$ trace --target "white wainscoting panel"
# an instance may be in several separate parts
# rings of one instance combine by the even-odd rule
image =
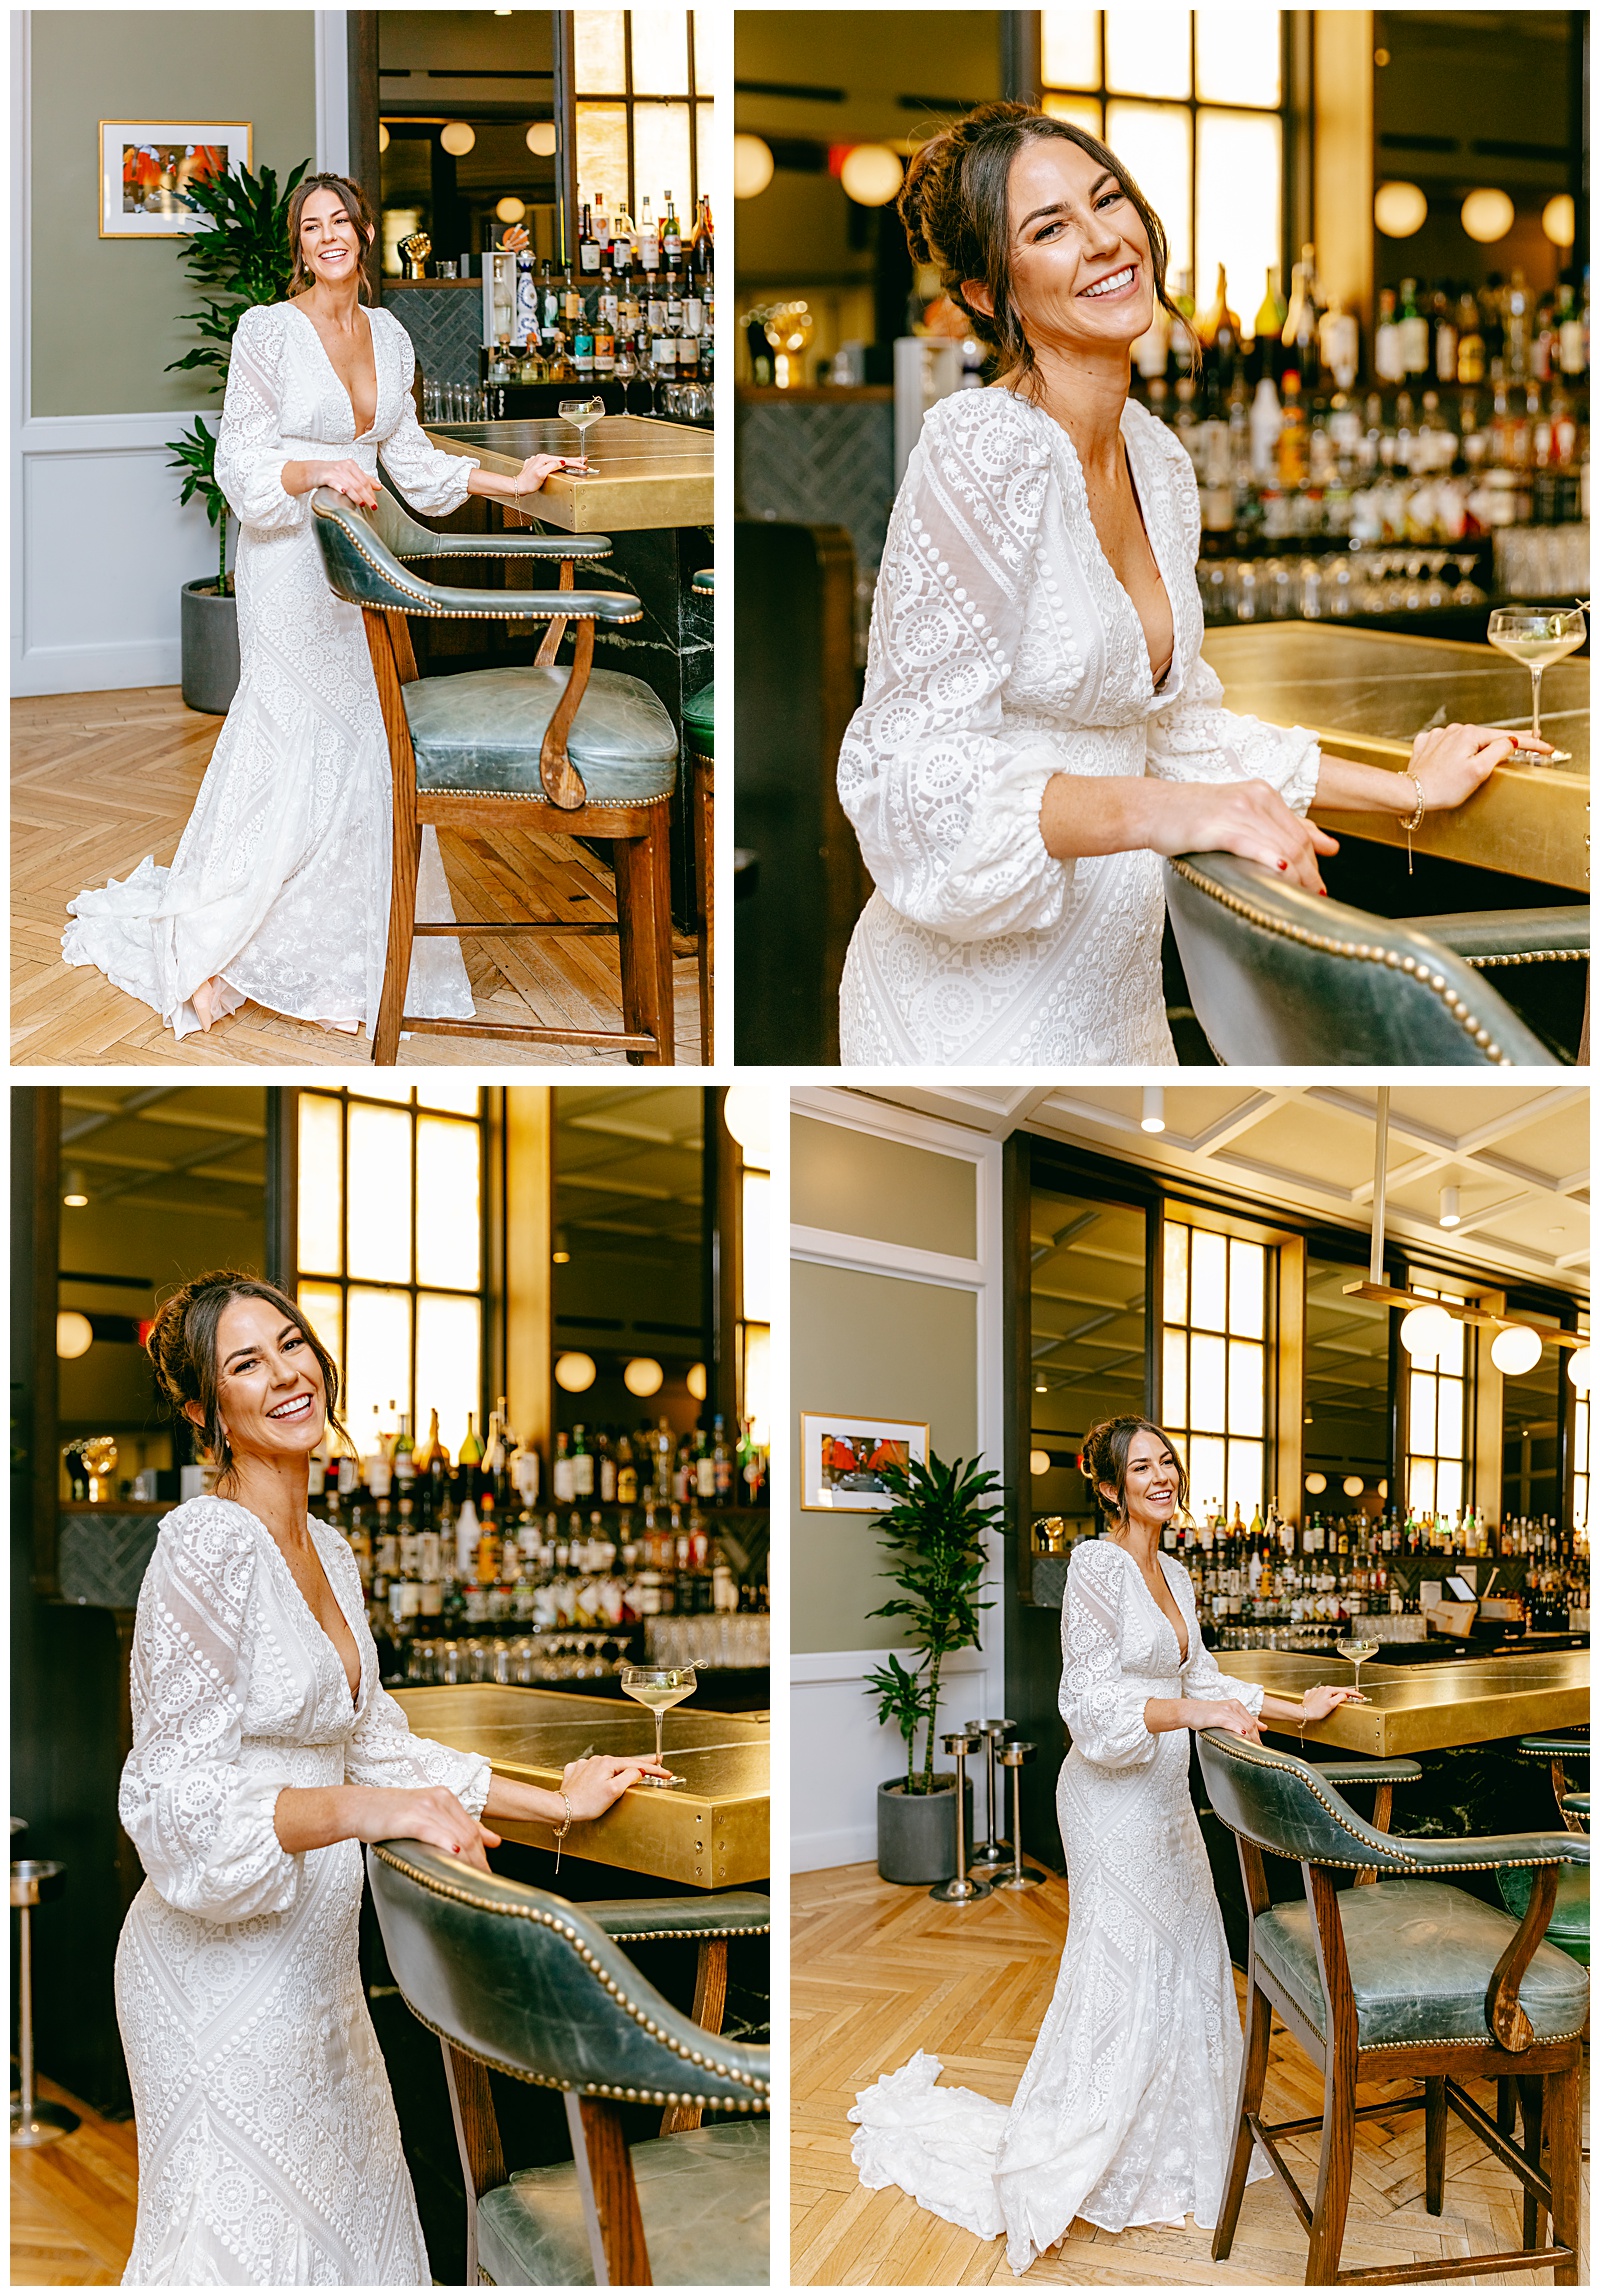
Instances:
[[[792,1760],[790,1870],[802,1871],[876,1860],[876,1799],[879,1782],[904,1773],[904,1745],[896,1729],[878,1725],[875,1706],[865,1687],[866,1674],[884,1661],[885,1652],[794,1653],[789,1661]],[[941,1670],[940,1731],[957,1728],[969,1718],[1003,1709],[1001,1673],[992,1654],[970,1650],[948,1657]],[[976,1811],[981,1820],[983,1785],[977,1784]],[[948,1769],[950,1758],[939,1752],[938,1767]]]
[[[177,684],[180,676],[180,590],[215,568],[216,539],[197,500],[180,508],[181,473],[168,468],[168,442],[191,427],[191,413],[36,418],[22,423],[16,437],[20,497],[11,513],[20,526],[22,595],[14,604],[13,693],[33,695]],[[206,409],[214,428],[218,409]]]

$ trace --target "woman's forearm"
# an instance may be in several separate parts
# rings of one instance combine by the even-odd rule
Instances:
[[[483,1814],[484,1820],[529,1818],[561,1826],[567,1814],[562,1794],[493,1775]]]
[[[1417,789],[1406,770],[1397,772],[1319,753],[1318,776],[1313,804],[1315,808],[1361,813],[1382,813],[1408,818],[1416,809]]]
[[[1057,860],[1069,861],[1144,849],[1153,843],[1154,809],[1165,785],[1142,776],[1092,776],[1062,773],[1053,775],[1045,787],[1040,814],[1040,832],[1047,851]]]
[[[1146,1728],[1153,1736],[1189,1727],[1189,1701],[1180,1699],[1151,1699],[1146,1702],[1143,1716]]]
[[[357,1801],[367,1790],[356,1786],[305,1788],[284,1787],[274,1806],[274,1825],[281,1847],[292,1855],[329,1846],[356,1837]]]
[[[1298,1700],[1288,1700],[1267,1692],[1263,1697],[1259,1718],[1266,1720],[1288,1721],[1300,1725],[1305,1719],[1302,1703]]]

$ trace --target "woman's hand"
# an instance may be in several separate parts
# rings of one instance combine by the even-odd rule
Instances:
[[[540,492],[547,477],[565,468],[565,458],[546,454],[536,454],[527,458],[520,471],[506,482],[514,495]],[[586,460],[581,460],[581,467],[587,469]]]
[[[354,1790],[357,1796],[350,1836],[364,1842],[412,1838],[463,1858],[487,1873],[486,1848],[498,1845],[501,1838],[470,1815],[456,1796],[443,1786],[414,1789],[371,1788]]]
[[[1302,1698],[1302,1711],[1306,1721],[1321,1720],[1343,1703],[1352,1702],[1367,1703],[1366,1697],[1350,1687],[1332,1687],[1319,1685],[1306,1691]]]
[[[1216,1728],[1228,1730],[1259,1744],[1262,1733],[1257,1719],[1239,1699],[1226,1698],[1218,1700],[1185,1700],[1189,1712],[1188,1727],[1197,1730]]]
[[[359,507],[371,509],[379,502],[379,486],[375,475],[369,472],[354,458],[344,458],[311,466],[314,472],[313,485],[326,487],[344,496]]]
[[[1337,853],[1337,841],[1308,820],[1301,820],[1266,781],[1252,779],[1220,783],[1163,783],[1152,793],[1156,798],[1152,849],[1168,857],[1188,852],[1228,852],[1275,869],[1308,892],[1325,893],[1316,856]]]
[[[602,1816],[628,1788],[649,1776],[669,1781],[672,1774],[651,1757],[628,1760],[602,1756],[592,1756],[567,1764],[563,1770],[561,1791],[568,1797],[574,1821],[588,1821]]]
[[[1552,745],[1529,734],[1517,734],[1486,726],[1453,724],[1421,731],[1414,740],[1409,770],[1422,790],[1427,812],[1453,810],[1471,796],[1516,747],[1551,753]],[[1399,790],[1409,797],[1414,794],[1404,774],[1399,779]],[[1402,809],[1408,816],[1415,808],[1408,802]]]

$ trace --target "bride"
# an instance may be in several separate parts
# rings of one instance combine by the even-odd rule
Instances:
[[[338,1371],[292,1301],[270,1282],[224,1270],[188,1284],[161,1306],[148,1342],[159,1386],[223,1466],[217,1490],[167,1514],[140,1592],[131,1660],[132,1749],[123,1773],[118,1813],[148,1875],[125,1920],[116,1958],[116,2007],[134,2101],[139,2157],[137,2224],[124,2285],[429,2286],[432,2280],[384,2064],[362,1991],[357,1949],[365,1841],[419,1839],[487,1872],[486,1848],[500,1839],[481,1819],[534,1817],[557,1830],[601,1816],[630,1784],[668,1774],[652,1759],[587,1758],[567,1765],[555,1792],[492,1777],[488,1761],[412,1735],[402,1708],[381,1688],[359,1572],[345,1539],[308,1515],[308,1457],[337,1418]]]
[[[413,406],[414,355],[407,331],[388,310],[362,307],[362,257],[376,230],[360,187],[334,174],[306,177],[290,199],[289,236],[294,265],[288,300],[247,310],[234,337],[215,471],[240,528],[235,570],[241,679],[171,868],[146,858],[128,878],[78,895],[62,945],[68,964],[98,966],[114,984],[155,1008],[179,1039],[253,1000],[274,1012],[351,1033],[375,1030],[386,949],[391,866],[391,766],[360,613],[328,590],[312,525],[311,493],[327,486],[363,508],[378,502],[378,459],[416,510],[443,516],[474,495],[509,501],[539,489],[560,458],[534,455],[514,478],[495,475],[427,443]],[[405,1008],[421,1017],[470,1018],[475,1009],[458,943],[443,935],[416,942]],[[453,911],[433,828],[423,830],[417,920],[449,923]]]
[[[1071,1923],[1054,1996],[1009,2109],[972,2091],[936,2087],[940,2061],[922,2052],[857,2097],[853,2157],[866,2187],[900,2186],[923,2207],[987,2240],[1005,2235],[1010,2269],[1020,2275],[1080,2217],[1109,2233],[1156,2222],[1216,2226],[1231,2146],[1243,2047],[1230,1961],[1206,1850],[1189,1794],[1189,1731],[1220,1727],[1259,1741],[1261,1719],[1298,1725],[1357,1697],[1352,1689],[1315,1687],[1297,1704],[1227,1678],[1202,1644],[1189,1575],[1160,1551],[1162,1527],[1186,1505],[1187,1476],[1170,1441],[1149,1419],[1119,1416],[1090,1429],[1080,1462],[1108,1517],[1108,1534],[1074,1549],[1063,1603],[1061,1708],[1073,1742],[1060,1774],[1056,1804],[1068,1866]]]
[[[988,104],[920,149],[909,170],[900,205],[913,246],[996,357],[998,384],[949,396],[928,413],[895,505],[877,585],[864,698],[840,749],[838,788],[876,889],[855,928],[841,984],[841,1055],[846,1064],[1175,1064],[1161,988],[1162,855],[1224,850],[1277,869],[1313,893],[1334,840],[1304,820],[1310,805],[1412,817],[1462,804],[1519,738],[1474,725],[1421,732],[1401,774],[1321,755],[1314,735],[1227,712],[1219,681],[1200,656],[1199,506],[1194,470],[1178,437],[1129,395],[1131,348],[1167,298],[1163,228],[1114,154],[1084,130],[1015,103]]]

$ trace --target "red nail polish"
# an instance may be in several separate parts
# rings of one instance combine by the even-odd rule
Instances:
[[[1277,863],[1278,869],[1282,872],[1287,872],[1289,864],[1286,859],[1280,858]]]

